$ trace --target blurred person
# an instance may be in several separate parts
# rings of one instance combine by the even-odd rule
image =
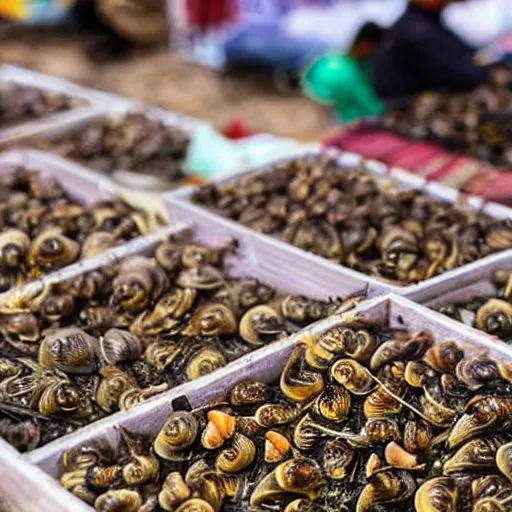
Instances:
[[[474,49],[442,24],[441,15],[444,8],[451,4],[464,2],[467,0],[410,0],[408,7],[402,16],[389,30],[384,38],[381,46],[372,58],[376,94],[382,99],[401,98],[417,94],[427,90],[459,91],[474,88],[487,79],[490,67],[476,65],[474,57]]]
[[[360,29],[353,42],[349,54],[329,53],[319,58],[304,72],[302,82],[306,93],[321,103],[333,105],[341,121],[345,123],[352,122],[363,117],[372,117],[380,115],[384,109],[384,103],[378,98],[373,83],[373,75],[371,58],[380,44],[386,33],[384,29],[372,22],[368,22]]]

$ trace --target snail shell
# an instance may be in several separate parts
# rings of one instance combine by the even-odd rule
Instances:
[[[226,365],[227,361],[221,352],[212,348],[205,348],[193,357],[188,363],[186,369],[186,375],[189,380],[194,380],[211,373]]]
[[[399,426],[397,422],[389,418],[368,419],[363,427],[361,433],[364,440],[370,445],[376,445],[394,441],[399,441],[401,438],[401,434]]]
[[[96,394],[96,401],[101,408],[110,414],[115,409],[119,407],[119,402],[122,395],[125,391],[138,387],[136,383],[124,372],[117,368],[103,368],[100,373],[103,378],[100,382]]]
[[[120,490],[110,490],[98,497],[95,502],[94,507],[96,512],[137,512],[142,505],[142,499],[139,493],[136,491],[122,489]]]
[[[320,512],[322,509],[318,507],[312,502],[306,499],[296,499],[288,504],[284,510],[284,512]]]
[[[429,448],[433,437],[432,429],[430,424],[423,420],[411,420],[406,422],[404,429],[404,446],[406,450],[412,453],[423,452]]]
[[[455,479],[451,477],[443,476],[430,479],[423,483],[416,493],[414,502],[416,510],[424,512],[457,512],[458,490]]]
[[[60,229],[54,228],[49,228],[38,235],[32,242],[27,260],[30,267],[39,268],[45,271],[53,271],[68,265],[74,262],[79,258],[80,252],[80,245],[75,241],[63,235]]]
[[[114,328],[108,330],[100,340],[100,348],[103,359],[110,365],[115,365],[120,362],[139,358],[143,351],[143,343],[138,337],[128,331]]]
[[[202,499],[197,498],[193,498],[188,500],[179,506],[174,512],[217,512],[215,508],[211,504],[206,501]]]
[[[304,357],[307,347],[303,344],[297,344],[294,348],[282,372],[280,380],[280,388],[284,395],[292,400],[299,402],[303,402],[312,398],[321,392],[324,388],[324,381],[321,374],[307,370],[304,366]]]
[[[237,321],[231,309],[220,303],[211,303],[199,307],[194,313],[187,328],[182,332],[186,336],[217,336],[233,334],[237,332]]]
[[[192,414],[182,411],[178,411],[171,414],[158,434],[154,443],[154,451],[163,459],[172,461],[177,460],[182,460],[182,452],[190,447],[194,442],[197,436],[198,430],[198,425],[196,420]]]
[[[371,357],[377,344],[375,336],[365,329],[360,329],[355,332],[353,336],[346,334],[344,352],[347,356],[360,362],[365,362]]]
[[[73,315],[75,311],[75,301],[72,295],[68,294],[63,294],[61,295],[51,295],[44,300],[39,307],[39,313],[46,319],[51,322],[58,322]]]
[[[259,407],[255,413],[255,421],[261,426],[266,428],[273,427],[290,423],[295,420],[300,413],[301,409],[279,404],[266,404]]]
[[[479,438],[469,441],[464,445],[451,457],[445,463],[443,467],[443,474],[448,475],[461,472],[476,471],[492,471],[496,466],[496,457],[498,449],[507,441],[503,436],[495,435],[497,436],[488,436],[484,438]]]
[[[172,472],[167,475],[160,492],[158,496],[158,501],[161,508],[166,511],[173,512],[178,505],[187,500],[190,496],[190,490],[183,479],[183,478],[179,472]]]
[[[31,244],[30,238],[24,231],[13,228],[7,230],[0,234],[0,261],[5,268],[12,269],[20,269],[25,260]]]
[[[455,341],[446,341],[435,345],[428,349],[423,359],[428,365],[436,371],[442,373],[450,373],[454,372],[457,365],[464,357],[464,352],[459,349]]]
[[[322,465],[328,478],[335,480],[343,480],[347,475],[348,468],[352,462],[355,455],[355,451],[346,441],[340,440],[332,440],[327,443],[322,454]]]
[[[496,463],[500,471],[512,482],[512,443],[507,443],[500,446],[497,452],[496,457]]]
[[[241,434],[235,433],[230,447],[223,450],[218,456],[216,460],[216,469],[225,473],[235,473],[240,472],[247,468],[254,461],[256,454],[256,447],[253,441]]]
[[[93,257],[107,250],[119,245],[120,241],[112,233],[104,232],[93,232],[88,235],[82,244],[81,257],[84,259]]]
[[[472,359],[467,358],[463,359],[457,364],[456,371],[457,378],[467,386],[471,390],[477,390],[487,383],[501,379],[500,378],[500,374],[496,362],[489,358],[483,355],[479,356],[479,357]]]
[[[365,395],[369,393],[376,387],[370,373],[366,368],[356,361],[351,359],[340,359],[334,363],[330,371],[331,378],[343,386],[354,395]]]
[[[489,333],[494,334],[506,333],[512,329],[512,304],[504,300],[494,298],[488,300],[483,306],[479,308],[476,314],[475,321],[476,327]]]
[[[268,390],[266,384],[260,382],[248,380],[244,380],[235,385],[229,393],[229,401],[233,406],[250,405],[255,405],[263,403],[268,399]]]
[[[200,290],[212,290],[223,286],[225,282],[224,278],[220,270],[210,265],[203,265],[184,270],[180,273],[176,281],[177,285],[183,288],[190,288]]]
[[[447,427],[452,424],[453,421],[457,414],[457,411],[453,409],[441,401],[440,401],[439,397],[435,397],[426,387],[424,390],[424,394],[420,399],[423,414],[431,423],[439,427]]]
[[[396,340],[386,342],[380,345],[371,357],[370,366],[371,370],[375,370],[390,362],[396,360],[404,361],[417,359],[422,356],[425,351],[433,345],[434,339],[430,332],[422,331],[414,334],[411,338],[404,340]]]
[[[118,478],[121,472],[121,467],[117,465],[111,466],[92,466],[88,468],[86,481],[88,485],[101,489],[107,489],[111,487]]]
[[[310,501],[314,501],[318,499],[325,484],[320,466],[313,459],[305,458],[293,458],[281,464],[262,480],[258,484],[251,494],[250,501],[250,506],[256,506],[264,501],[274,499],[281,500],[286,499],[288,494],[298,494],[307,497]]]
[[[259,305],[248,310],[243,316],[240,321],[239,328],[240,335],[250,346],[260,346],[276,339],[284,329],[279,315],[275,310],[268,306],[264,305]]]
[[[68,382],[56,381],[45,388],[39,399],[38,406],[39,412],[45,416],[52,416],[61,413],[74,413],[78,412],[80,405],[80,396],[78,390]],[[83,413],[88,412],[84,409]]]
[[[396,415],[400,413],[402,409],[403,405],[385,391],[384,387],[378,386],[376,390],[371,393],[364,401],[363,410],[365,417],[369,419],[376,418],[382,418]]]
[[[351,396],[345,388],[340,386],[330,385],[332,386],[327,386],[320,396],[315,400],[315,410],[319,415],[328,420],[337,423],[344,421],[350,413],[351,405]]]
[[[71,327],[58,330],[46,336],[41,343],[39,350],[39,364],[45,368],[53,368],[61,370],[68,373],[89,373],[93,372],[96,366],[96,348],[98,343],[96,338],[89,335],[84,331],[75,327]]]
[[[155,481],[159,473],[159,463],[155,456],[151,455],[136,455],[133,461],[124,466],[122,472],[123,478],[128,486],[133,487],[145,484],[149,482]]]
[[[486,235],[486,242],[489,247],[495,251],[499,251],[507,249],[512,248],[512,223],[510,219],[507,219],[496,223],[493,227],[492,225]]]

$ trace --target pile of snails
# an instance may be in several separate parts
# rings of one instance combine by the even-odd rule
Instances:
[[[167,240],[156,248],[153,257],[139,255],[128,257],[117,263],[56,284],[20,289],[0,301],[0,417],[30,420],[41,429],[40,444],[119,410],[130,409],[141,402],[174,386],[210,373],[242,355],[296,331],[317,320],[352,308],[362,297],[321,301],[295,295],[282,294],[254,278],[231,278],[226,258],[237,250],[233,243],[218,249],[188,241]]]
[[[154,438],[121,429],[122,442],[116,449],[98,440],[63,452],[61,485],[102,512],[120,511],[225,512],[236,510],[298,512],[382,512],[386,511],[421,512],[510,512],[512,505],[512,363],[498,362],[485,355],[467,357],[454,341],[435,342],[430,332],[407,333],[383,329],[362,316],[349,315],[336,328],[315,338],[307,333],[293,349],[277,383],[270,385],[253,381],[240,381],[221,401],[193,412],[174,411]]]
[[[106,117],[90,122],[82,129],[57,139],[39,141],[38,145],[45,149],[57,152],[62,156],[75,160],[87,166],[108,174],[118,170],[126,170],[159,176],[172,181],[184,179],[183,164],[189,142],[189,136],[180,129],[150,118],[140,113],[129,113],[122,117]]]
[[[10,288],[32,278],[60,269],[81,259],[90,257],[149,231],[149,220],[147,214],[130,206],[118,198],[100,201],[89,207],[77,203],[56,180],[44,176],[37,171],[20,167],[11,173],[0,176],[0,293]]]
[[[466,302],[458,302],[444,305],[438,308],[438,311],[466,324],[477,328],[512,344],[512,270],[498,270],[492,274],[492,282],[496,288],[495,294],[491,296],[478,297]]]
[[[253,229],[279,238],[300,248],[364,273],[401,285],[422,281],[493,253],[512,247],[512,220],[496,220],[476,212],[466,204],[443,203],[419,191],[398,189],[385,180],[373,177],[360,168],[341,169],[335,160],[323,155],[302,157],[276,164],[266,171],[249,174],[235,181],[219,184],[204,184],[193,196],[193,200],[223,216],[233,219]]]
[[[502,69],[497,71],[491,82],[480,86],[468,93],[447,94],[430,92],[420,95],[408,109],[391,112],[377,123],[404,136],[420,140],[431,140],[449,149],[463,152],[481,160],[487,161],[498,167],[512,168],[512,132],[509,126],[512,113],[510,106],[512,102],[512,77],[509,70]]]
[[[80,107],[86,106],[87,102],[82,99],[71,97],[66,94],[49,90],[43,90],[35,87],[9,81],[0,83],[0,127],[6,127],[14,125],[14,124],[41,118],[57,113]]]

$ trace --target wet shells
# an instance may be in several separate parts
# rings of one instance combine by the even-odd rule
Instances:
[[[512,482],[512,443],[507,443],[509,444],[504,444],[498,449],[496,457],[496,463],[500,471]]]
[[[344,351],[346,355],[360,362],[363,362],[368,360],[372,354],[377,344],[375,337],[368,331],[364,329],[360,329],[355,332],[353,336],[349,336],[347,337]]]
[[[88,485],[101,489],[106,489],[110,488],[119,477],[121,472],[121,467],[117,465],[112,466],[91,466],[88,471],[86,481]]]
[[[0,315],[0,332],[6,337],[8,341],[14,342],[16,340],[24,342],[36,342],[38,339],[40,334],[38,322],[35,315],[27,312],[28,313],[20,313]]]
[[[128,331],[114,328],[108,330],[100,340],[100,348],[103,359],[110,365],[114,365],[120,362],[137,359],[142,353],[144,348],[141,340],[136,336]]]
[[[457,410],[455,410],[441,401],[440,397],[435,396],[425,388],[424,394],[420,399],[423,414],[432,424],[441,427],[447,427],[452,424],[457,414]]]
[[[316,399],[315,406],[315,410],[319,415],[328,420],[336,423],[344,421],[347,417],[350,411],[351,405],[351,397],[347,390],[340,386],[330,385],[332,386],[327,386],[320,396]]]
[[[276,339],[284,329],[280,317],[276,311],[268,306],[260,305],[252,308],[246,312],[240,320],[239,329],[240,335],[246,342],[252,346],[260,346]]]
[[[72,295],[66,294],[60,295],[51,295],[44,300],[39,307],[39,313],[47,320],[51,322],[59,322],[64,319],[71,317],[75,311],[75,301]]]
[[[154,455],[133,455],[134,460],[125,465],[122,471],[123,479],[128,486],[133,487],[155,481],[159,473],[159,462]]]
[[[479,472],[488,471],[492,471],[496,466],[496,456],[498,449],[506,442],[505,437],[499,436],[488,436],[471,440],[464,445],[449,459],[444,463],[443,470],[443,474],[452,474],[462,472],[470,472],[475,471]]]
[[[149,344],[144,355],[145,360],[152,365],[153,365],[160,371],[164,370],[167,367],[172,364],[175,359],[181,354],[181,349],[179,344],[168,342],[163,340],[159,340]]]
[[[181,252],[178,246],[174,242],[170,241],[165,241],[158,246],[155,252],[155,258],[159,265],[163,268],[168,272],[172,273],[180,269],[181,265]]]
[[[319,430],[318,425],[314,422],[309,414],[305,414],[298,422],[294,428],[293,441],[296,447],[303,452],[310,452],[316,447],[323,436],[323,432]]]
[[[9,229],[0,234],[0,261],[5,268],[12,269],[20,269],[28,253],[31,243],[29,236],[24,231],[17,229]]]
[[[223,450],[218,456],[216,460],[216,469],[225,473],[237,473],[242,471],[248,467],[254,461],[256,454],[256,447],[253,441],[241,434],[235,433],[230,447]]]
[[[229,439],[234,435],[236,427],[236,421],[235,417],[221,411],[213,410],[208,413],[208,423],[202,434],[201,440],[203,447],[210,450],[221,447],[227,439]]]
[[[94,503],[95,512],[137,512],[142,505],[142,499],[139,493],[135,491],[122,489],[123,490],[111,490],[99,496]]]
[[[198,430],[198,425],[196,420],[191,413],[180,411],[171,414],[158,434],[154,443],[154,449],[157,455],[166,460],[174,461],[183,459],[183,452],[193,444],[197,436]]]
[[[355,455],[355,450],[346,442],[342,440],[332,440],[327,443],[322,454],[322,465],[328,478],[335,480],[343,480],[347,475],[347,471],[353,460]]]
[[[80,245],[75,241],[67,237],[58,229],[51,228],[44,231],[33,240],[30,249],[27,260],[30,267],[39,268],[44,271],[51,271],[59,269],[74,262],[79,258],[80,252]]]
[[[158,501],[161,508],[168,512],[173,512],[178,505],[187,500],[190,496],[190,490],[184,481],[183,478],[179,472],[170,472],[167,476],[162,486],[162,488],[158,496]]]
[[[417,511],[426,512],[457,512],[458,490],[455,478],[443,476],[430,479],[424,482],[418,490],[416,494],[414,503]]]
[[[304,354],[306,349],[305,345],[301,344],[295,346],[282,372],[280,380],[280,387],[282,392],[290,399],[299,402],[303,402],[310,399],[321,392],[324,387],[324,381],[322,375],[305,369],[303,363]]]
[[[222,256],[222,250],[194,243],[189,243],[182,248],[181,255],[181,265],[186,268],[191,268],[207,264],[215,266],[221,262]]]
[[[506,301],[499,299],[489,299],[483,306],[479,308],[476,314],[475,323],[476,327],[491,334],[495,334],[506,333],[512,329],[512,304]]]
[[[194,380],[211,373],[227,364],[226,360],[222,353],[215,349],[211,348],[205,348],[193,357],[188,363],[186,369],[186,375],[189,380]]]
[[[489,247],[495,251],[499,251],[511,248],[512,246],[512,221],[508,219],[497,223],[490,228],[486,236],[486,242],[489,246]]]
[[[101,253],[118,245],[120,242],[112,233],[102,232],[96,232],[89,234],[82,244],[81,255],[81,259],[90,258],[96,256]]]
[[[430,424],[423,420],[411,420],[406,422],[404,429],[404,446],[406,450],[412,453],[422,452],[428,449],[433,438],[433,433]]]
[[[370,445],[376,445],[394,441],[399,441],[401,438],[401,432],[398,423],[394,420],[387,418],[380,418],[376,419],[368,419],[362,429],[361,434],[366,443]]]
[[[80,408],[80,396],[76,387],[69,383],[64,381],[56,381],[49,385],[45,388],[39,399],[38,408],[40,413],[45,416],[51,416],[58,414],[80,415],[84,417],[90,414],[89,407]]]
[[[455,341],[446,341],[435,345],[427,351],[424,357],[424,361],[433,369],[441,373],[449,373],[454,372],[457,365],[464,357],[463,351],[459,349]]]
[[[258,424],[263,427],[268,428],[290,423],[295,420],[300,413],[301,409],[277,404],[266,404],[259,407],[255,413],[255,419]]]
[[[195,267],[182,271],[179,275],[176,282],[181,288],[190,288],[200,290],[212,290],[221,287],[226,283],[220,270],[210,265],[203,265],[201,266]]]
[[[96,392],[96,401],[101,408],[109,413],[118,408],[120,399],[124,392],[133,388],[137,388],[136,383],[124,372],[117,368],[103,368],[100,373],[102,377]]]
[[[474,397],[466,404],[465,413],[457,421],[450,432],[447,441],[449,447],[454,448],[477,436],[487,432],[499,432],[506,431],[512,424],[512,399],[503,397],[478,395]]]
[[[402,404],[385,391],[385,389],[380,386],[364,400],[363,410],[365,417],[369,419],[376,418],[382,418],[396,415],[400,413],[402,409]]]
[[[121,411],[125,411],[137,406],[148,399],[169,389],[169,384],[165,382],[158,385],[150,386],[144,389],[134,388],[129,389],[123,392],[119,400],[119,408]]]
[[[476,390],[488,383],[500,379],[500,374],[496,363],[491,359],[485,356],[480,356],[473,359],[465,358],[459,362],[456,368],[456,377],[462,382],[471,390]]]
[[[197,498],[193,498],[188,500],[179,506],[174,512],[216,512],[216,510],[211,504],[206,501],[202,499]]]
[[[474,501],[489,497],[496,496],[505,490],[505,493],[510,486],[510,481],[504,476],[496,474],[490,474],[474,479],[471,483],[471,491]],[[497,461],[498,469],[500,465],[498,460],[500,448],[497,455]]]
[[[378,347],[371,358],[370,365],[370,369],[375,370],[388,363],[395,360],[400,360],[404,361],[417,359],[421,357],[425,351],[433,345],[434,340],[432,335],[424,330],[415,334],[410,338],[406,340],[397,340],[385,342]]]
[[[284,512],[320,512],[322,509],[312,502],[306,499],[298,499],[289,503],[284,510]]]
[[[44,338],[39,349],[39,362],[43,368],[55,368],[70,373],[89,373],[93,371],[96,365],[96,359],[95,354],[98,341],[83,330],[73,327],[58,330]]]
[[[308,319],[309,311],[310,300],[304,296],[290,295],[285,297],[281,303],[281,312],[283,317],[291,321],[298,322],[303,322]]]
[[[233,406],[250,405],[254,405],[263,403],[267,400],[268,394],[268,389],[265,383],[248,380],[244,380],[235,385],[231,390],[229,394],[229,401]]]
[[[314,501],[319,497],[324,484],[321,470],[317,463],[313,460],[308,458],[294,458],[281,464],[273,471],[262,480],[259,483],[251,494],[250,501],[250,506],[256,506],[265,501],[274,499],[281,500],[286,499],[287,495],[291,493],[306,496],[309,500]]]
[[[287,438],[283,435],[275,431],[270,430],[266,433],[265,438],[265,447],[264,458],[265,462],[270,463],[275,463],[279,462],[285,458],[290,451],[290,443]]]
[[[365,395],[369,393],[376,387],[369,371],[363,366],[356,361],[349,359],[339,359],[330,369],[331,378],[343,386],[354,395]]]
[[[413,387],[420,388],[424,386],[428,381],[435,379],[436,375],[433,369],[428,366],[425,362],[421,361],[409,361],[406,366],[404,376],[405,380],[409,385]]]
[[[402,470],[384,469],[376,472],[368,478],[368,483],[360,494],[356,506],[356,512],[368,512],[374,508],[375,504],[384,504],[399,503],[411,498],[416,489],[415,479],[407,472]]]
[[[198,308],[193,315],[188,326],[182,333],[187,336],[219,336],[233,334],[237,331],[237,322],[232,310],[223,304],[217,303],[211,304],[207,304]]]

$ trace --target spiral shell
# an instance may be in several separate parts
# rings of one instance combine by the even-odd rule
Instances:
[[[50,322],[58,322],[73,315],[75,311],[75,301],[72,295],[68,294],[63,294],[61,295],[51,295],[44,300],[39,307],[39,314]]]
[[[158,496],[158,501],[161,508],[168,512],[173,512],[178,505],[187,500],[190,496],[190,490],[184,481],[183,478],[179,472],[172,472],[167,475],[160,492]]]
[[[211,303],[200,307],[195,311],[188,326],[182,333],[187,336],[219,336],[233,334],[237,331],[237,324],[236,319],[231,309],[223,304],[217,303]]]
[[[439,397],[435,397],[426,387],[424,390],[424,395],[420,398],[420,402],[424,416],[433,424],[440,427],[447,427],[452,424],[453,421],[457,414],[456,410],[443,403]]]
[[[180,273],[176,281],[177,285],[183,288],[190,288],[200,290],[212,290],[223,286],[225,281],[221,272],[216,268],[210,265],[203,265],[184,270]]]
[[[108,364],[113,365],[123,361],[138,359],[142,353],[144,348],[141,340],[136,336],[128,331],[114,328],[108,330],[100,340],[100,348],[102,357]]]
[[[118,478],[121,473],[121,467],[117,465],[111,466],[92,466],[88,469],[87,476],[87,484],[93,487],[101,489],[107,489],[111,487]]]
[[[197,436],[198,430],[198,425],[196,420],[192,414],[183,411],[179,411],[171,414],[158,434],[154,442],[154,450],[162,459],[173,461],[183,459],[183,452],[193,444]]]
[[[174,512],[217,512],[213,506],[205,500],[197,498],[192,498],[181,504]]]
[[[402,361],[407,360],[412,360],[417,359],[422,356],[424,352],[432,346],[434,342],[434,337],[428,332],[422,331],[415,334],[406,340],[395,340],[386,342],[380,345],[371,357],[370,364],[370,369],[375,370],[390,362],[398,359]]]
[[[39,350],[39,364],[45,368],[55,368],[68,373],[91,373],[96,368],[96,348],[98,344],[97,340],[79,328],[73,327],[58,330],[46,336],[41,343]]]
[[[496,362],[485,356],[482,355],[474,359],[464,358],[457,364],[456,371],[456,375],[459,380],[468,386],[469,390],[476,390],[488,383],[500,379],[500,374]]]
[[[5,268],[12,269],[19,269],[24,262],[31,244],[30,237],[22,230],[12,228],[7,230],[0,234],[0,261]]]
[[[126,484],[131,487],[139,486],[156,480],[159,473],[159,461],[152,455],[134,455],[134,460],[125,465],[122,471],[123,478]]]
[[[496,458],[496,463],[500,471],[512,482],[512,443],[509,443],[501,445],[497,451]]]
[[[463,351],[459,349],[455,341],[446,341],[441,343],[437,344],[432,347],[425,353],[424,360],[429,366],[438,372],[443,373],[449,373],[454,372],[457,365],[464,357]]]
[[[186,369],[186,375],[189,380],[194,380],[211,373],[227,364],[227,361],[221,352],[212,348],[205,348],[193,357],[188,363]]]
[[[349,414],[351,407],[351,396],[345,388],[340,386],[330,385],[332,386],[327,386],[320,396],[315,400],[315,410],[319,415],[328,420],[337,423],[344,421]]]
[[[110,490],[100,496],[99,495],[94,504],[95,512],[137,512],[142,505],[142,499],[139,493],[136,491],[122,489],[120,490]]]
[[[424,482],[418,490],[415,496],[415,506],[416,510],[424,512],[457,512],[458,490],[455,479],[450,477],[443,476],[430,479]]]
[[[268,395],[268,390],[266,384],[260,382],[248,380],[244,380],[235,385],[231,390],[229,394],[229,401],[233,406],[250,405],[255,405],[266,402]]]
[[[295,346],[281,374],[280,383],[280,387],[283,394],[292,400],[299,402],[303,402],[310,399],[320,393],[324,387],[324,381],[321,374],[307,370],[304,366],[304,357],[306,349],[306,345],[300,344]]]
[[[366,368],[356,361],[351,359],[340,359],[334,363],[330,371],[331,378],[343,386],[354,395],[365,395],[369,393],[376,387],[370,373]]]
[[[202,434],[201,440],[203,447],[210,450],[218,448],[223,445],[226,440],[231,438],[234,435],[236,427],[236,419],[232,416],[219,410],[213,410],[208,412],[208,423]]]
[[[332,440],[327,443],[323,451],[322,458],[322,465],[328,478],[335,480],[343,480],[347,475],[347,471],[355,456],[355,450],[346,442],[342,440]]]
[[[400,413],[402,409],[403,405],[385,391],[384,387],[378,386],[379,387],[364,400],[363,410],[365,417],[369,419],[376,418],[382,418],[396,415]]]
[[[49,228],[38,235],[32,242],[27,260],[30,267],[39,268],[45,271],[54,271],[75,262],[79,258],[80,252],[80,245],[75,241],[63,235],[60,229],[54,228]]]
[[[79,412],[80,405],[80,396],[78,391],[71,383],[64,381],[56,381],[46,387],[39,398],[38,407],[40,413],[45,416],[52,416],[56,414],[74,414]],[[89,411],[85,407],[81,412],[83,416],[88,415]]]
[[[412,453],[423,452],[429,448],[433,437],[433,433],[430,424],[423,420],[411,420],[406,422],[404,429],[404,446],[406,450]]]
[[[280,316],[275,310],[268,306],[264,305],[259,305],[248,310],[241,319],[239,325],[239,332],[241,337],[251,346],[260,346],[276,339],[279,335],[284,330]]]
[[[476,327],[491,334],[497,334],[510,331],[512,328],[512,304],[504,300],[494,298],[488,300],[483,306],[479,308],[476,314],[475,321]]]
[[[225,473],[237,473],[242,471],[248,467],[254,461],[256,454],[256,447],[253,441],[241,434],[235,433],[230,447],[223,450],[218,456],[216,460],[216,469]]]
[[[275,499],[281,500],[286,499],[288,494],[297,494],[305,496],[311,501],[315,501],[320,495],[325,483],[322,477],[322,472],[316,461],[308,458],[293,458],[281,464],[272,472],[260,481],[252,493],[250,499],[250,505],[254,507],[266,500]]]
[[[371,419],[367,420],[361,431],[361,434],[366,443],[372,446],[393,441],[399,441],[401,438],[401,432],[398,424],[396,421],[389,418],[379,418],[375,419]]]
[[[268,428],[290,423],[295,420],[300,413],[300,409],[279,404],[266,404],[259,407],[255,413],[255,419],[257,423],[263,427]]]
[[[101,253],[118,245],[120,242],[114,234],[100,231],[91,233],[86,237],[82,245],[81,256],[84,259],[94,257]]]
[[[119,402],[120,398],[124,392],[130,389],[138,387],[134,381],[124,372],[117,368],[103,368],[100,373],[102,377],[96,392],[96,401],[101,408],[110,414],[115,409],[119,407]]]
[[[356,361],[363,362],[367,361],[372,355],[377,344],[377,342],[374,335],[367,330],[363,329],[359,329],[351,336],[346,337],[344,353],[349,357],[356,360]]]

